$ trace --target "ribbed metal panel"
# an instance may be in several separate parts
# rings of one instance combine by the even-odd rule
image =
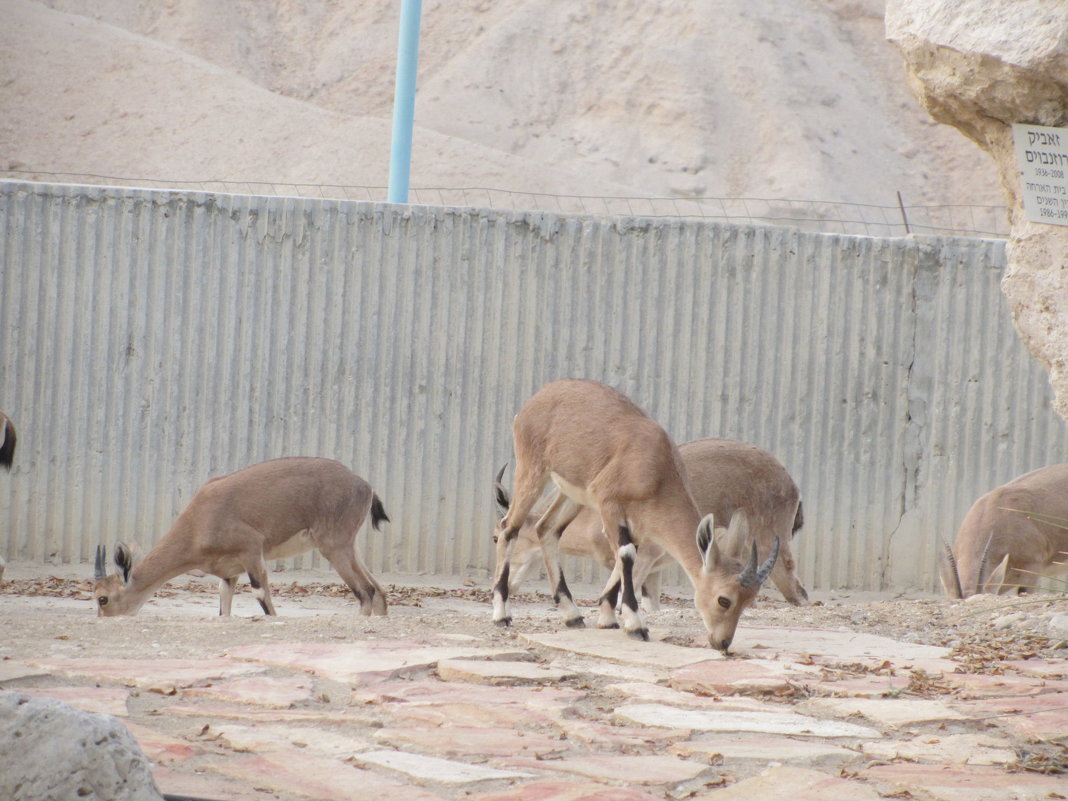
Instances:
[[[205,479],[273,456],[305,454],[339,458],[374,484],[394,522],[381,534],[365,529],[360,544],[375,573],[486,577],[492,569],[492,474],[511,457],[510,425],[519,406],[545,381],[564,376],[595,377],[629,394],[680,441],[710,435],[741,438],[771,449],[792,472],[804,495],[806,524],[797,541],[800,575],[809,588],[934,589],[937,538],[951,539],[971,501],[995,485],[1067,454],[1064,422],[1050,411],[1048,380],[1017,339],[999,289],[1004,243],[978,240],[876,239],[801,233],[792,229],[629,218],[591,218],[317,200],[0,183],[0,405],[19,425],[19,450],[13,474],[0,477],[0,553],[15,560],[86,562],[97,543],[133,539],[151,547]],[[577,581],[601,576],[599,568],[572,564]],[[320,564],[317,556],[294,560],[296,567]]]

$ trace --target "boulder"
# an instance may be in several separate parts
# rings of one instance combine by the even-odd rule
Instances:
[[[1048,371],[1055,396],[1055,410],[1068,421],[1068,226],[1030,222],[1026,220],[1011,125],[1021,123],[1057,127],[1068,125],[1068,5],[1037,0],[888,0],[885,14],[886,36],[903,54],[911,88],[933,119],[954,126],[988,152],[997,166],[1008,207],[1011,230],[1007,253],[1008,266],[1002,284],[1017,330],[1030,351]]]
[[[48,799],[78,799],[82,801],[163,801],[149,770],[149,764],[134,738],[120,721],[113,716],[83,712],[54,699],[31,697],[18,692],[0,690],[0,798],[16,801],[42,801]]]

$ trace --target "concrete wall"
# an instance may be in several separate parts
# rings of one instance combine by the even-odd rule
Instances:
[[[135,538],[151,546],[206,478],[275,456],[303,454],[338,457],[376,486],[394,522],[380,534],[366,530],[360,540],[376,573],[486,577],[492,570],[492,476],[511,456],[510,421],[522,402],[546,380],[570,375],[599,379],[629,394],[679,441],[712,435],[744,439],[771,449],[791,471],[805,495],[806,524],[797,541],[801,577],[808,588],[936,589],[936,539],[950,538],[977,495],[1031,468],[1064,460],[1068,436],[1052,411],[1046,377],[1017,340],[998,287],[1004,260],[1003,242],[993,240],[870,238],[800,233],[793,229],[630,218],[591,218],[347,202],[3,182],[0,196],[0,406],[14,418],[21,434],[15,469],[0,479],[0,553],[13,560],[76,562],[90,560],[96,543]],[[601,579],[600,569],[582,565],[575,580]],[[319,566],[318,557],[303,557],[292,566]]]

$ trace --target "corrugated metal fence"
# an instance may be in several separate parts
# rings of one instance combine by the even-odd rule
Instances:
[[[383,533],[362,532],[362,546],[375,573],[485,577],[492,571],[492,474],[511,457],[510,424],[517,407],[544,381],[566,376],[597,378],[632,396],[679,441],[713,435],[745,439],[770,449],[792,472],[805,497],[806,526],[797,543],[801,577],[808,588],[934,589],[936,538],[951,536],[978,494],[1028,469],[1066,459],[1066,426],[1050,409],[1047,379],[1016,338],[998,285],[1004,262],[1003,242],[959,239],[881,239],[800,233],[793,229],[634,218],[592,218],[334,201],[0,182],[0,405],[20,427],[15,471],[0,477],[0,552],[14,560],[87,562],[97,543],[135,538],[151,546],[206,478],[275,456],[303,454],[338,457],[375,485],[394,521]],[[599,578],[599,569],[582,567],[576,580]]]

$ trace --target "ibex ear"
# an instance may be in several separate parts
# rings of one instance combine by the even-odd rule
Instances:
[[[713,514],[708,514],[701,521],[698,527],[696,537],[697,545],[702,558],[704,572],[709,572],[715,568],[721,557],[719,547],[716,542],[714,532],[714,518]]]
[[[502,511],[506,511],[510,505],[510,498],[507,490],[502,483],[503,477],[507,464],[500,469],[495,478],[494,487],[495,498],[496,502]]]
[[[115,548],[114,560],[122,573],[124,583],[128,583],[133,565],[136,550],[136,546],[132,547],[122,543],[118,543]]]
[[[1000,563],[990,574],[985,583],[986,591],[995,594],[1000,594],[1004,585],[1009,564],[1009,556],[1007,553]]]

